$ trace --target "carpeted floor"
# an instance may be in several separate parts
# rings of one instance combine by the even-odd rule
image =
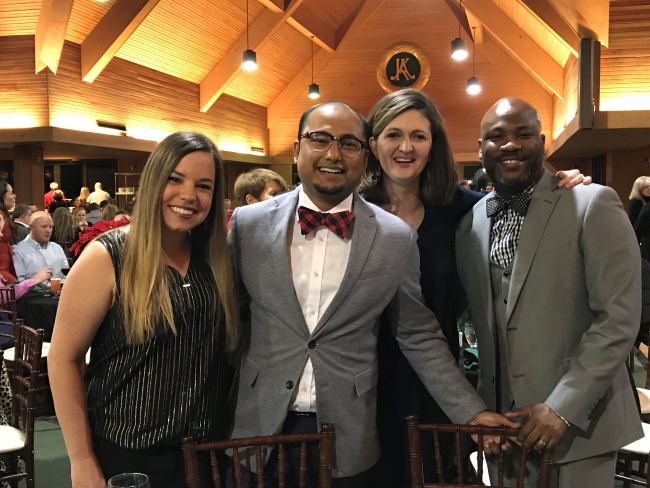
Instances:
[[[55,416],[37,417],[35,424],[35,465],[36,471],[35,475],[37,488],[71,488],[70,475],[70,467],[60,427]]]

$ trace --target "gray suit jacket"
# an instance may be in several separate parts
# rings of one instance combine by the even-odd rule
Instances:
[[[486,408],[479,396],[463,378],[432,312],[424,306],[419,285],[419,256],[415,231],[400,219],[366,202],[355,194],[353,203],[354,219],[349,262],[338,292],[310,336],[294,288],[289,260],[288,241],[295,218],[298,195],[297,190],[261,203],[239,208],[232,215],[229,239],[240,281],[250,297],[250,346],[241,363],[233,437],[275,434],[281,430],[292,395],[308,357],[312,360],[317,392],[317,421],[332,423],[336,430],[336,459],[333,472],[335,477],[346,477],[365,471],[377,461],[379,454],[376,426],[377,336],[380,315],[386,310],[402,350],[434,397],[453,421],[464,423]]]
[[[513,267],[507,305],[507,351],[511,385],[517,406],[543,402],[572,424],[556,450],[556,461],[567,462],[613,451],[642,436],[639,417],[624,363],[639,328],[641,293],[639,249],[632,229],[618,197],[612,189],[598,185],[578,186],[570,190],[558,189],[558,179],[546,170],[535,188],[521,232]],[[483,198],[461,222],[456,237],[457,261],[460,275],[467,294],[477,333],[480,361],[479,392],[490,408],[495,408],[495,345],[496,327],[489,264],[490,225]]]

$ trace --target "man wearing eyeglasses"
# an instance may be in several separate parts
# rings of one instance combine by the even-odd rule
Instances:
[[[335,430],[334,488],[366,488],[367,473],[380,456],[376,424],[376,394],[377,372],[376,339],[381,313],[386,313],[403,352],[437,401],[453,421],[515,426],[502,416],[491,413],[459,371],[433,314],[423,304],[419,283],[419,255],[416,243],[417,233],[400,219],[364,201],[354,191],[364,173],[368,155],[369,129],[365,120],[350,107],[337,101],[314,106],[302,115],[293,152],[302,184],[298,189],[262,203],[237,209],[232,216],[229,238],[243,292],[249,301],[250,344],[242,359],[233,437],[316,432],[322,423],[333,423]],[[310,457],[310,474],[315,474],[318,460]],[[273,455],[264,472],[273,471]],[[312,476],[310,487],[318,486]]]

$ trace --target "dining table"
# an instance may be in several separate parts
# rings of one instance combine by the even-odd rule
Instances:
[[[59,301],[59,294],[54,294],[50,292],[34,291],[27,293],[17,300],[17,305],[18,315],[23,321],[28,326],[35,329],[44,329],[44,341],[51,341],[52,334]]]

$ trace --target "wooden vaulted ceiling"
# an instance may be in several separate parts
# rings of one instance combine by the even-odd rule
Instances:
[[[387,38],[416,42],[425,48],[432,64],[432,90],[440,91],[450,70],[449,42],[458,35],[459,21],[469,46],[474,31],[484,59],[482,69],[490,62],[493,69],[516,66],[522,70],[549,95],[562,98],[564,69],[569,59],[577,54],[580,37],[591,36],[608,43],[609,0],[463,0],[461,9],[458,0],[247,0],[12,0],[0,0],[0,36],[35,35],[35,72],[48,68],[55,74],[64,40],[81,45],[81,78],[90,84],[115,57],[200,85],[200,103],[196,110],[209,111],[218,96],[226,94],[267,108],[267,123],[271,136],[271,155],[285,155],[289,153],[300,113],[312,103],[305,94],[313,72],[324,98],[341,98],[365,113],[383,93],[374,75],[379,57],[387,46]],[[240,68],[242,52],[248,47],[257,51],[258,70],[248,73]],[[448,99],[448,107],[458,106],[462,100]],[[315,43],[313,63],[311,56],[311,36]],[[466,68],[460,78],[466,78]]]

